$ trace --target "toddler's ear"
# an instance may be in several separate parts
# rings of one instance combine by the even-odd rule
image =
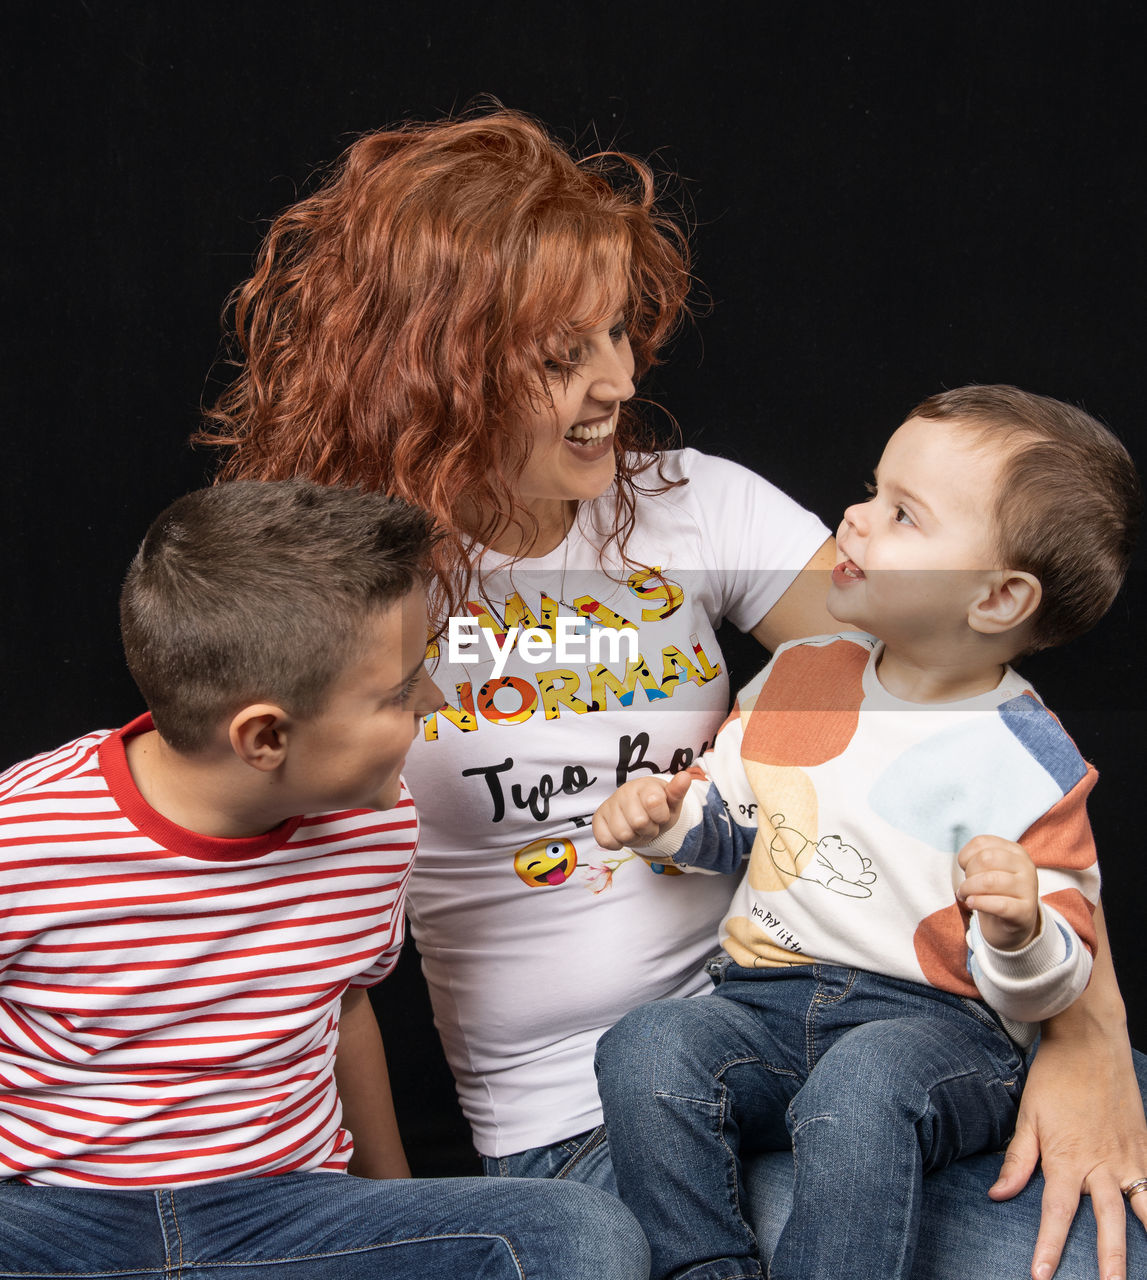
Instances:
[[[271,772],[280,767],[286,757],[289,720],[282,708],[273,704],[252,704],[244,708],[233,716],[229,726],[229,740],[236,755],[248,765],[265,772]]]
[[[993,574],[982,595],[974,601],[969,610],[968,621],[972,629],[984,635],[998,635],[1016,628],[1033,616],[1042,600],[1042,588],[1038,579],[1030,573],[1016,570],[1002,570]]]

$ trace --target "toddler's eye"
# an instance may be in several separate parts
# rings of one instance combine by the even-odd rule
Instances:
[[[875,497],[877,494],[877,487],[874,482],[866,481],[864,483],[864,489],[867,495],[870,499]]]
[[[897,523],[913,526],[914,522],[909,513],[901,506],[897,506],[893,520]]]

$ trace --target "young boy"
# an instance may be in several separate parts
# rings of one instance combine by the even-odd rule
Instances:
[[[377,495],[292,482],[224,484],[177,500],[151,527],[122,589],[122,629],[129,665],[151,711],[117,732],[98,731],[8,770],[0,785],[0,1275],[228,1276],[251,1271],[295,1278],[421,1277],[436,1273],[597,1277],[619,1264],[625,1276],[644,1277],[648,1253],[633,1218],[612,1198],[576,1185],[470,1179],[411,1182],[395,1122],[381,1041],[366,992],[395,964],[403,936],[403,899],[419,828],[399,772],[419,721],[441,698],[424,665],[427,625],[422,571],[432,535],[425,513]]]
[[[657,1002],[627,1015],[598,1044],[598,1074],[619,1188],[651,1240],[654,1276],[709,1280],[762,1275],[756,1242],[742,1212],[739,1150],[792,1146],[795,1158],[794,1206],[768,1267],[773,1280],[909,1277],[912,1268],[923,1174],[960,1156],[1002,1145],[1011,1131],[1036,1023],[1070,1005],[1089,980],[1098,871],[1084,804],[1096,776],[1027,683],[1007,665],[1016,655],[1062,643],[1092,626],[1108,608],[1125,576],[1141,495],[1132,462],[1112,434],[1080,410],[1008,387],[968,387],[925,400],[889,440],[869,500],[844,512],[828,610],[855,631],[787,644],[741,694],[733,714],[693,775],[627,782],[595,814],[594,833],[602,847],[638,846],[679,866],[730,873],[749,862],[720,935],[725,955],[711,963],[718,998]]]

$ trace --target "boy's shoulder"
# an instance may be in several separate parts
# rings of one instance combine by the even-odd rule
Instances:
[[[17,763],[0,773],[0,803],[23,800],[40,788],[56,788],[65,781],[99,773],[99,748],[116,730],[103,729],[89,732],[60,746],[43,752]]]

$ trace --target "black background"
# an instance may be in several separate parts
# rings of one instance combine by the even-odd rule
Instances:
[[[114,604],[123,570],[149,521],[169,500],[208,479],[212,459],[187,447],[218,351],[222,299],[244,277],[267,218],[294,198],[360,132],[410,116],[434,118],[489,94],[540,117],[575,147],[616,143],[681,176],[675,187],[695,223],[696,266],[713,303],[644,388],[678,418],[686,441],[749,463],[834,524],[870,472],[885,437],[916,401],[945,386],[1002,380],[1080,403],[1113,426],[1147,468],[1142,386],[1145,288],[1144,19],[1141,4],[890,3],[614,4],[205,3],[161,5],[81,1],[9,7],[4,38],[4,239],[3,724],[0,765],[135,714],[140,703],[119,655]],[[1147,1044],[1147,1001],[1141,985],[1141,694],[1139,642],[1147,608],[1139,567],[1111,615],[1094,635],[1024,667],[1103,775],[1092,804],[1112,943],[1137,1042]],[[410,956],[378,994],[402,1121],[416,1172],[472,1168]]]

